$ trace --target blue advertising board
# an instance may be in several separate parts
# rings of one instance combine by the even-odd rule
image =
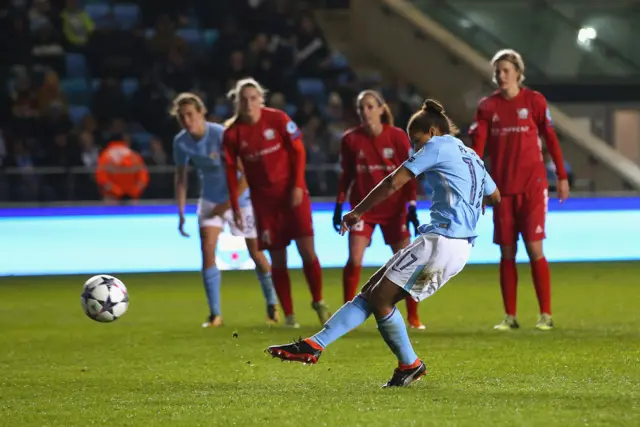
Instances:
[[[108,207],[91,207],[7,208],[0,210],[0,275],[84,274],[138,272],[198,271],[201,264],[195,206],[189,206],[186,229],[192,236],[184,239],[177,231],[178,220],[175,206],[136,206]],[[556,201],[550,200],[547,221],[546,257],[552,262],[577,261],[640,260],[640,198],[590,198],[586,199],[571,199],[561,205]],[[313,217],[316,234],[316,250],[323,267],[342,267],[347,259],[347,238],[336,233],[332,228],[333,203],[313,203]],[[218,263],[221,269],[253,269],[253,264],[244,248],[244,240],[223,232],[218,247]],[[489,209],[478,225],[479,235],[468,262],[475,264],[498,263],[500,250],[492,242],[493,228],[491,211]],[[380,266],[386,262],[391,253],[377,229],[371,245],[366,252],[364,262],[365,266]],[[293,243],[288,250],[290,268],[301,268],[301,261]],[[428,202],[420,202],[419,213],[421,222],[429,221]],[[528,260],[521,241],[517,259],[520,263]]]

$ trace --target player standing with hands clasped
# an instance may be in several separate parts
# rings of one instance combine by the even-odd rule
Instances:
[[[525,68],[522,58],[517,52],[507,49],[496,53],[491,62],[494,69],[494,82],[500,87],[494,94],[480,101],[474,121],[470,129],[474,149],[481,158],[486,151],[490,164],[491,174],[502,194],[502,202],[494,211],[494,243],[500,245],[501,254],[500,269],[500,282],[506,318],[494,328],[505,331],[520,328],[516,319],[517,285],[516,253],[518,234],[522,235],[530,261],[533,280],[541,315],[536,326],[539,330],[551,330],[554,326],[551,314],[551,290],[549,265],[544,255],[542,242],[545,237],[545,222],[548,200],[548,186],[539,137],[544,139],[549,153],[556,167],[558,196],[561,202],[569,198],[569,185],[558,139],[553,128],[550,114],[545,97],[539,93],[522,86]]]
[[[500,202],[500,194],[478,155],[455,137],[457,129],[445,114],[441,105],[434,100],[427,100],[420,111],[414,114],[408,123],[408,132],[414,145],[416,153],[382,181],[350,212],[343,217],[342,234],[357,224],[365,213],[400,189],[407,183],[424,172],[432,189],[431,222],[419,226],[420,235],[410,245],[394,255],[382,268],[372,276],[356,298],[342,306],[329,320],[321,331],[313,336],[290,344],[271,346],[267,350],[272,356],[280,359],[315,364],[327,346],[364,322],[373,314],[377,322],[378,330],[389,347],[398,359],[398,366],[384,387],[398,387],[407,386],[425,374],[427,369],[412,348],[405,324],[395,305],[409,295],[417,301],[428,298],[464,268],[477,233],[475,229],[485,203],[494,204]]]
[[[407,134],[402,130],[393,126],[393,116],[381,94],[372,90],[365,90],[358,95],[356,103],[361,122],[360,126],[346,131],[342,139],[341,150],[341,159],[342,173],[339,180],[333,223],[335,230],[340,231],[342,219],[342,206],[350,189],[350,204],[353,208],[382,180],[401,165],[410,156],[411,148]],[[411,223],[416,233],[419,225],[416,208],[416,182],[412,180],[400,190],[366,213],[349,231],[349,259],[343,270],[343,291],[345,303],[352,300],[356,294],[365,250],[369,245],[376,226],[380,226],[385,242],[396,253],[410,244],[410,233],[408,227]],[[419,320],[417,304],[411,297],[406,296],[407,318],[410,327],[420,329],[426,328]]]
[[[225,222],[229,224],[232,235],[244,237],[251,257],[256,265],[256,270],[267,304],[267,318],[270,323],[276,323],[278,319],[276,296],[271,278],[269,262],[263,252],[258,249],[256,231],[253,225],[253,212],[244,178],[240,178],[243,189],[239,191],[240,197],[235,199],[235,204],[239,205],[247,226],[242,230],[236,227],[233,219],[225,175],[225,165],[221,157],[223,129],[221,125],[207,122],[205,118],[206,109],[200,97],[190,93],[182,93],[175,98],[171,113],[178,121],[183,130],[175,136],[173,144],[173,154],[176,167],[176,195],[179,211],[179,230],[182,235],[188,237],[184,230],[187,181],[187,166],[190,160],[198,172],[201,186],[201,196],[198,203],[198,218],[200,233],[203,265],[202,274],[210,310],[209,319],[201,326],[206,327],[216,327],[222,324],[220,305],[220,286],[221,274],[215,263],[217,242]]]
[[[227,168],[227,182],[232,206],[238,226],[244,226],[236,196],[238,192],[237,170],[238,160],[242,162],[254,209],[260,249],[269,251],[272,263],[273,282],[286,317],[286,326],[299,327],[294,316],[290,279],[287,267],[287,247],[294,239],[303,262],[303,270],[312,295],[312,305],[322,324],[331,316],[322,297],[322,271],[315,251],[310,199],[305,180],[306,154],[299,128],[283,111],[264,107],[265,90],[253,78],[239,80],[229,95],[234,101],[237,113],[228,121],[224,136],[224,149]]]

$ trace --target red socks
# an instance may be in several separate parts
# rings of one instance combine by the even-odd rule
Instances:
[[[413,300],[411,296],[407,296],[405,299],[406,303],[407,313],[407,318],[410,320],[419,321],[418,310],[418,303],[414,300]]]
[[[351,263],[347,263],[343,270],[343,293],[344,303],[351,301],[356,295],[360,277],[362,266],[360,265],[355,265]]]
[[[291,286],[289,274],[287,268],[272,267],[271,273],[274,286],[276,292],[285,316],[293,314],[293,305],[291,293]],[[322,301],[322,276],[321,267],[317,258],[312,263],[303,263],[303,270],[311,292],[312,296],[314,302]]]
[[[289,274],[287,268],[272,267],[272,271],[271,271],[274,287],[283,310],[286,317],[287,316],[293,314],[293,306],[291,294],[291,286]]]
[[[310,291],[312,295],[313,302],[318,302],[322,301],[322,273],[320,264],[317,258],[315,260],[309,263],[303,263],[303,269]]]
[[[501,259],[500,264],[500,283],[504,307],[506,314],[515,317],[516,313],[517,297],[517,282],[518,280],[515,259]]]
[[[551,315],[551,285],[549,264],[544,257],[534,261],[530,261],[533,281],[541,313],[546,313]]]

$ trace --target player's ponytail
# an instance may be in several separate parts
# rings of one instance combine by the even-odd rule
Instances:
[[[445,134],[456,135],[460,132],[458,128],[447,115],[442,105],[438,101],[431,99],[424,100],[424,102],[420,110],[413,114],[409,121],[407,128],[409,134],[419,131],[424,133],[428,133],[434,127],[438,129],[441,134]]]
[[[263,103],[267,92],[265,88],[253,78],[249,77],[237,81],[236,86],[227,93],[227,97],[234,105],[234,115],[230,118],[224,122],[225,129],[231,126],[237,121],[239,115],[239,99],[240,95],[245,88],[250,87],[255,88],[259,92],[263,99]]]
[[[370,96],[374,98],[379,106],[382,107],[383,111],[381,118],[381,122],[393,126],[394,124],[394,117],[389,106],[382,95],[382,94],[374,90],[369,89],[363,91],[359,93],[356,99],[356,108],[360,110],[362,101],[366,96]]]

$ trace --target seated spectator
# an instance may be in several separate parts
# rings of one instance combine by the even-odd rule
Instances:
[[[129,118],[128,100],[122,91],[121,85],[120,81],[114,78],[105,78],[101,83],[98,89],[93,96],[92,107],[92,111],[101,126],[104,126],[115,118]]]
[[[31,32],[34,33],[47,26],[56,27],[58,23],[54,16],[51,5],[49,0],[33,0],[32,6],[29,10],[28,16],[29,22],[29,27]]]
[[[186,52],[174,46],[170,51],[165,59],[158,64],[157,71],[160,80],[163,81],[167,88],[176,93],[190,91],[196,86],[195,77],[192,66],[188,62],[186,56]]]
[[[168,15],[162,15],[157,20],[155,33],[148,43],[151,55],[155,58],[165,58],[174,49],[186,49],[186,42],[181,37],[176,34],[174,23]]]
[[[62,39],[58,31],[49,22],[40,26],[33,34],[31,55],[32,53],[33,63],[44,67],[54,69],[59,75],[63,75],[66,71],[65,66],[65,51],[62,44]]]
[[[60,108],[67,112],[67,103],[66,98],[61,89],[58,75],[52,70],[45,71],[44,81],[37,94],[38,106],[40,115],[46,115],[48,110],[52,108]]]
[[[328,69],[331,63],[331,56],[324,36],[311,16],[304,16],[300,21],[299,27],[296,36],[296,50],[294,58],[294,63],[299,76],[308,77],[321,77],[325,74],[323,70]]]
[[[69,47],[73,49],[82,51],[84,47],[88,44],[89,38],[95,29],[95,24],[89,15],[82,9],[78,6],[78,0],[66,0],[66,6],[61,13],[63,34]]]

